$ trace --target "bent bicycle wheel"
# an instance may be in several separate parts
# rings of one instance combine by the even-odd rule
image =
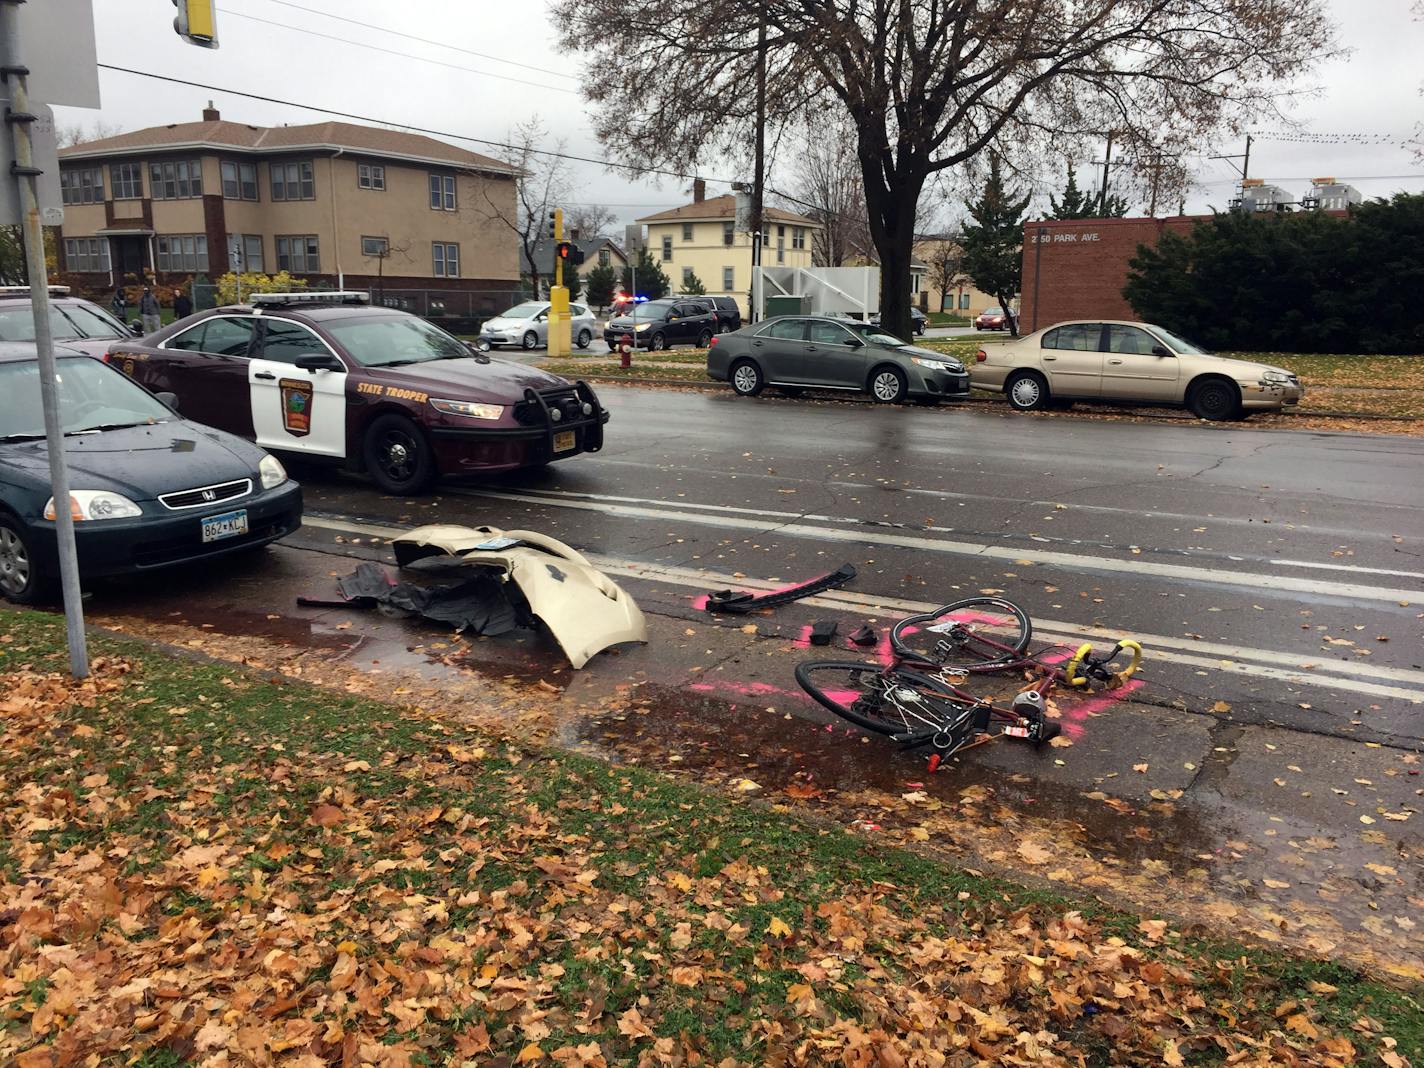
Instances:
[[[1024,611],[1011,601],[992,597],[975,597],[952,603],[930,613],[908,617],[895,624],[889,637],[896,656],[912,663],[972,671],[993,670],[1022,657],[1031,639],[1032,625]]]
[[[955,698],[936,680],[920,673],[903,669],[888,669],[873,663],[826,661],[799,663],[795,669],[796,680],[805,692],[826,709],[866,730],[891,736],[929,731],[948,731],[973,712],[973,707]]]

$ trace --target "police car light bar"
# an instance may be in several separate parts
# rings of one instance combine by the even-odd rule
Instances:
[[[0,286],[0,296],[31,296],[31,286]],[[68,296],[71,292],[70,287],[61,285],[50,285],[46,288],[51,296]]]
[[[298,291],[283,293],[268,292],[251,294],[250,301],[254,305],[333,304],[368,304],[370,299],[368,294],[357,291]]]

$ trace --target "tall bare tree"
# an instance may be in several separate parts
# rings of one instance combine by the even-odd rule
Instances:
[[[488,183],[484,187],[484,204],[476,208],[484,216],[505,226],[514,234],[520,247],[521,274],[529,277],[535,298],[542,296],[541,280],[546,266],[551,272],[553,264],[541,265],[535,255],[536,246],[547,234],[550,213],[568,199],[569,182],[563,158],[548,151],[563,152],[566,143],[561,140],[550,146],[543,144],[548,132],[537,115],[512,129],[506,141],[514,148],[507,161],[520,172],[515,182],[515,201],[513,206],[497,202],[490,196]]]
[[[580,204],[572,207],[565,215],[565,227],[571,233],[576,233],[580,239],[589,239],[609,235],[619,217],[612,209],[604,205],[594,204]]]
[[[964,267],[964,252],[957,235],[943,235],[943,238],[935,238],[936,243],[927,259],[931,280],[940,293],[940,304],[937,311],[946,312],[945,303],[952,289],[968,280]]]
[[[567,50],[593,53],[584,84],[600,139],[632,168],[684,164],[690,144],[728,167],[745,157],[757,111],[758,30],[765,27],[766,114],[782,122],[802,122],[811,106],[843,112],[853,124],[870,225],[882,268],[882,321],[897,332],[908,331],[915,208],[927,181],[988,149],[1053,141],[1063,151],[1104,129],[1118,130],[1124,148],[1141,141],[1180,155],[1184,147],[1258,119],[1273,91],[1331,50],[1333,29],[1311,0],[760,0],[691,5],[683,0],[645,0],[638,12],[639,48],[629,50],[623,37],[605,32],[628,17],[624,0],[556,0],[553,12]]]
[[[822,229],[813,231],[813,262],[822,266],[839,267],[852,257],[866,255],[872,247],[861,172],[848,124],[840,123],[838,129],[812,124],[805,132],[804,148],[799,152],[794,182],[794,198],[787,198],[787,207],[820,223]]]

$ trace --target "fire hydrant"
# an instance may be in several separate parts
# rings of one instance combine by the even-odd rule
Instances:
[[[625,333],[620,340],[619,348],[620,354],[620,369],[630,369],[631,365],[631,355],[633,344],[633,340],[632,335]]]

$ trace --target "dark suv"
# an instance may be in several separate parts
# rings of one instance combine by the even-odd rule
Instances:
[[[605,339],[611,352],[616,350],[624,336],[632,336],[634,348],[645,347],[653,351],[665,349],[675,344],[689,344],[705,349],[718,329],[718,316],[707,308],[705,298],[679,297],[648,301],[637,304],[630,314],[611,318],[605,328]]]
[[[720,332],[734,331],[741,328],[742,322],[740,307],[735,298],[724,296],[710,296],[702,299],[711,303],[720,324]]]

